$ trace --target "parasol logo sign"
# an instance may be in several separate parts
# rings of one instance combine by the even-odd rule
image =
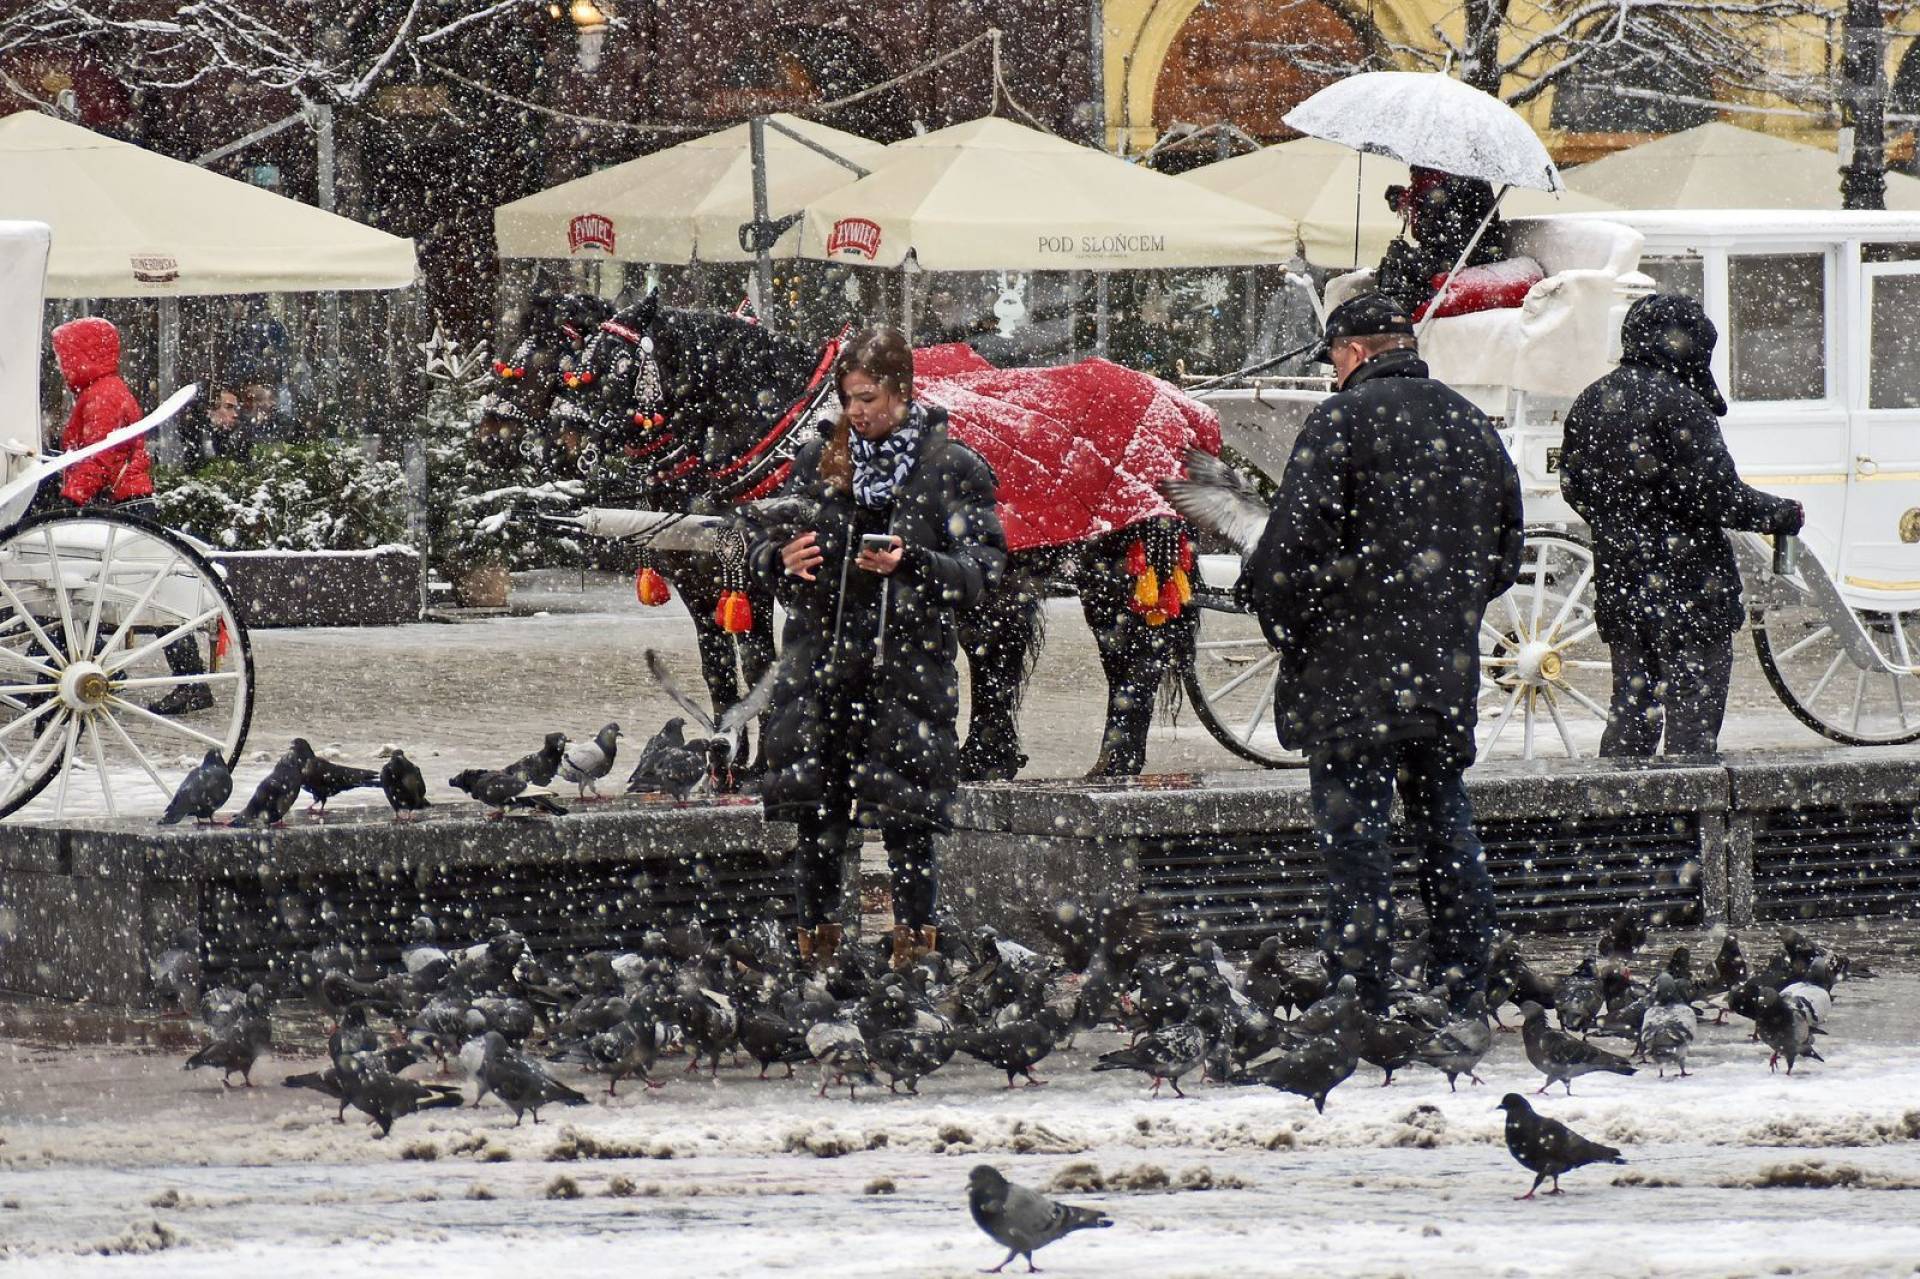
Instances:
[[[873,260],[877,258],[882,236],[882,228],[876,223],[866,218],[848,217],[835,222],[827,242],[828,256],[843,252]]]
[[[1166,236],[1150,234],[1116,234],[1074,234],[1040,235],[1036,239],[1038,253],[1047,254],[1072,255],[1083,257],[1126,258],[1166,253]]]
[[[570,253],[578,253],[585,249],[594,249],[610,254],[615,252],[616,236],[613,220],[602,214],[580,214],[571,219],[568,225],[568,241]]]
[[[174,256],[162,254],[132,254],[129,259],[131,271],[136,281],[146,284],[170,284],[178,281],[180,274],[179,264]]]

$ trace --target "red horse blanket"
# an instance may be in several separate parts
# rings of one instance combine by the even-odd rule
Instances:
[[[916,350],[916,395],[949,411],[951,433],[981,454],[993,468],[999,484],[998,508],[1012,551],[1080,541],[1154,517],[1173,517],[1175,513],[1155,487],[1161,480],[1181,475],[1184,452],[1193,447],[1218,455],[1222,442],[1217,413],[1168,383],[1097,358],[1064,367],[998,369],[961,343]]]

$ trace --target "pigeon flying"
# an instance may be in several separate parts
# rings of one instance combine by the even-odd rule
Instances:
[[[1578,1168],[1597,1163],[1623,1164],[1627,1162],[1617,1149],[1594,1142],[1576,1133],[1559,1121],[1536,1114],[1526,1099],[1511,1092],[1503,1098],[1499,1108],[1505,1111],[1505,1139],[1511,1156],[1524,1167],[1536,1174],[1533,1184],[1521,1200],[1532,1200],[1541,1183],[1551,1177],[1554,1183],[1549,1195],[1563,1194],[1558,1184],[1559,1176]]]
[[[1031,1253],[1077,1230],[1112,1227],[1112,1219],[1098,1210],[1059,1203],[1008,1180],[992,1166],[982,1164],[972,1169],[969,1176],[968,1206],[975,1223],[994,1242],[1009,1249],[1007,1257],[987,1273],[998,1273],[1018,1255],[1026,1260],[1029,1272],[1036,1272]]]
[[[187,774],[173,795],[158,824],[175,825],[189,816],[195,819],[196,824],[212,824],[216,811],[231,797],[233,786],[232,776],[218,749],[209,749],[200,765]]]

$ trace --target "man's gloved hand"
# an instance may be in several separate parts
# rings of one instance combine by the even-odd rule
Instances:
[[[1772,527],[1769,531],[1776,535],[1796,535],[1804,528],[1805,518],[1804,507],[1798,501],[1788,501],[1776,518]]]

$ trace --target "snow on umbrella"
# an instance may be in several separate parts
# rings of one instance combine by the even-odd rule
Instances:
[[[1284,116],[1284,124],[1303,133],[1412,164],[1485,180],[1497,187],[1509,185],[1547,191],[1563,190],[1560,175],[1537,135],[1518,113],[1494,97],[1442,73],[1369,72],[1352,75],[1319,91]]]

